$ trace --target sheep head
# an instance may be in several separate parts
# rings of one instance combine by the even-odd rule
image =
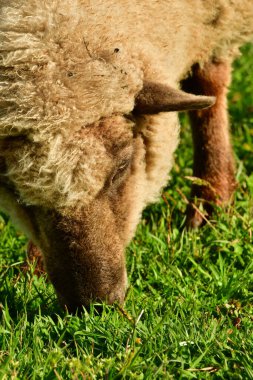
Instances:
[[[149,114],[174,110],[196,109],[210,106],[215,99],[183,93],[166,86],[148,83],[136,96],[135,108],[131,114],[106,117],[64,135],[61,130],[46,134],[21,135],[6,137],[1,140],[1,154],[4,161],[1,180],[11,199],[15,199],[16,207],[23,210],[20,224],[26,224],[28,234],[43,253],[46,269],[59,297],[60,302],[71,310],[83,305],[87,306],[92,300],[105,300],[110,303],[116,301],[123,302],[127,283],[124,254],[125,247],[132,237],[142,210],[146,203],[146,191],[149,186],[147,175],[148,165],[145,160],[147,152],[146,142],[138,125],[140,114]]]

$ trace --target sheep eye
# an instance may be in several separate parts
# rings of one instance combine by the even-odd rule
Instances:
[[[126,171],[130,164],[130,161],[132,160],[126,160],[122,162],[120,163],[122,164],[120,164],[115,172],[112,177],[111,180],[112,183],[116,181],[121,177],[123,176],[123,175]]]

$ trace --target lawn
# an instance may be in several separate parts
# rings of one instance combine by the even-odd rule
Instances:
[[[20,232],[15,230],[5,215],[0,216],[0,319],[0,379],[210,379],[253,379],[253,167],[253,47],[248,46],[243,49],[245,54],[235,64],[234,80],[230,95],[231,125],[236,158],[238,187],[233,205],[224,210],[217,208],[209,224],[199,231],[188,231],[184,229],[186,201],[190,193],[190,182],[183,177],[191,175],[192,157],[190,129],[184,116],[180,146],[175,157],[175,163],[170,184],[158,203],[145,210],[135,237],[128,248],[127,259],[130,286],[124,307],[104,305],[100,316],[93,307],[88,314],[85,310],[80,317],[71,315],[59,309],[52,286],[47,281],[46,276],[37,277],[32,266],[25,272],[21,270],[25,260],[27,240]]]

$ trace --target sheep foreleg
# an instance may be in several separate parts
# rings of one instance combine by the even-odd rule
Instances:
[[[185,83],[186,89],[196,94],[210,95],[216,97],[216,101],[215,105],[208,109],[197,111],[191,111],[190,116],[194,149],[194,157],[193,176],[202,179],[202,183],[193,184],[191,197],[196,207],[190,204],[187,211],[187,225],[194,228],[198,227],[204,223],[203,214],[198,213],[197,208],[201,202],[209,215],[212,213],[212,204],[225,205],[230,201],[236,185],[235,176],[234,162],[229,133],[229,126],[227,108],[227,90],[230,80],[231,67],[230,62],[212,62],[205,65],[201,68],[198,66],[193,67],[192,75]]]

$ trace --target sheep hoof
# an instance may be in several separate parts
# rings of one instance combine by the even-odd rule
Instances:
[[[190,230],[193,229],[197,229],[205,225],[208,217],[208,216],[205,211],[204,213],[197,208],[190,204],[187,209],[186,214],[186,228]]]
[[[43,258],[41,253],[39,249],[34,245],[32,241],[29,241],[27,249],[27,262],[26,262],[24,267],[24,271],[27,271],[29,267],[29,264],[35,264],[35,268],[33,274],[40,276],[46,273],[43,262]]]

